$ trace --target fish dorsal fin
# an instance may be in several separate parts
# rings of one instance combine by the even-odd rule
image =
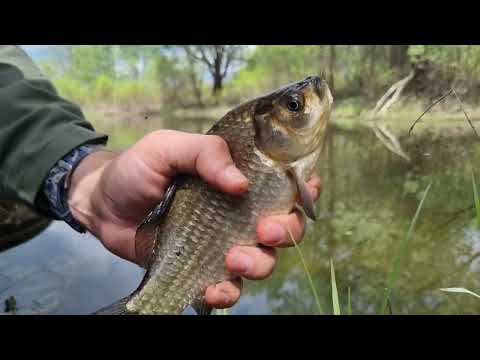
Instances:
[[[152,257],[156,239],[155,233],[156,229],[156,226],[161,219],[168,211],[173,201],[176,191],[182,180],[181,178],[176,178],[167,189],[160,203],[149,213],[138,227],[135,238],[135,250],[137,262],[146,269]]]
[[[297,187],[298,192],[299,196],[299,202],[298,200],[299,205],[304,211],[307,216],[311,219],[315,221],[316,217],[314,203],[311,195],[307,187],[306,183],[299,174],[300,170],[294,167],[287,168],[287,171],[292,177]]]

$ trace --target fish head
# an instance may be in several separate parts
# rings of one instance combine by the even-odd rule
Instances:
[[[254,107],[255,141],[256,147],[268,157],[275,161],[287,164],[293,163],[313,153],[322,146],[333,103],[333,98],[327,83],[324,78],[317,76],[310,76],[303,80],[288,85],[259,99]]]
[[[299,198],[299,205],[304,209],[307,216],[314,220],[316,219],[313,201],[306,185],[312,174],[322,149],[333,102],[333,98],[325,78],[316,76],[310,76],[303,80],[289,85],[259,99],[254,108],[255,140],[256,148],[271,160],[284,167],[297,186]]]

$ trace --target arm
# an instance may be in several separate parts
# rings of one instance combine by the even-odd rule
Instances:
[[[78,106],[60,97],[51,83],[42,74],[25,52],[17,46],[7,45],[0,45],[0,198],[21,201],[44,212],[48,210],[48,203],[43,195],[43,185],[49,171],[57,161],[78,146],[87,143],[106,143],[108,137],[95,132],[92,126],[86,119]]]

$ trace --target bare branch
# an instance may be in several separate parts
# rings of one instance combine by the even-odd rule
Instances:
[[[386,113],[389,108],[399,99],[402,92],[409,82],[413,79],[416,71],[412,70],[407,77],[404,78],[392,85],[386,93],[382,97],[377,103],[374,109],[371,114],[372,118],[373,117],[378,114],[382,115]]]
[[[214,64],[210,61],[206,55],[205,51],[202,47],[198,47],[199,52],[200,50],[202,60],[208,67],[211,70],[209,71],[214,71]]]
[[[195,60],[203,63],[207,66],[208,70],[212,73],[214,73],[214,67],[212,63],[208,58],[202,46],[196,46],[194,50],[189,46],[183,46],[183,48],[186,52],[188,56]],[[197,52],[197,50],[200,54],[199,56]]]
[[[224,69],[222,73],[222,77],[226,77],[227,72],[230,65],[233,60],[234,60],[236,52],[236,48],[234,48],[227,52],[227,54],[226,63],[225,61]]]
[[[409,135],[410,135],[414,127],[419,120],[434,106],[447,97],[452,94],[453,91],[454,93],[453,87],[450,91],[441,97],[433,103],[416,119],[411,126],[409,130]]]
[[[203,59],[196,54],[195,53],[189,46],[184,46],[183,48],[186,52],[189,57],[195,60],[202,62],[204,62]]]
[[[462,102],[458,96],[454,88],[452,88],[453,93],[456,98],[457,99],[464,114],[469,124],[473,130],[477,137],[479,137],[479,135],[477,132],[465,110]]]

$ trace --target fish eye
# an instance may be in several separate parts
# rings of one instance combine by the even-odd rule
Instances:
[[[299,101],[295,100],[289,100],[287,104],[287,108],[291,111],[295,112],[299,110],[300,109],[300,105]]]
[[[294,96],[290,96],[287,98],[286,105],[287,109],[292,112],[297,112],[301,110],[303,105],[301,100],[298,96],[292,95]]]

